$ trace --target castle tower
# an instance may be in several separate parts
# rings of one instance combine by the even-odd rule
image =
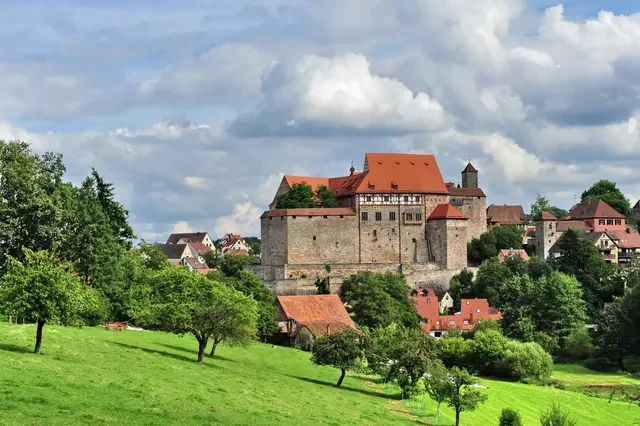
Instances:
[[[427,237],[432,260],[444,269],[459,269],[467,267],[467,238],[468,218],[455,207],[449,204],[438,204],[427,220]]]
[[[472,165],[470,161],[462,172],[462,188],[478,188],[478,172],[476,168]]]
[[[551,246],[557,241],[557,232],[556,230],[558,221],[556,217],[547,211],[544,211],[535,217],[535,237],[536,255],[543,259],[547,259]]]

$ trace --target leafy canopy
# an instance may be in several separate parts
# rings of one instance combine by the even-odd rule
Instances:
[[[541,212],[546,211],[550,213],[559,219],[562,219],[568,215],[568,211],[564,209],[554,206],[550,204],[547,198],[537,193],[535,202],[531,206],[531,210],[530,215],[534,218],[540,214]]]
[[[318,365],[327,365],[341,370],[341,375],[336,386],[341,386],[343,380],[347,370],[352,369],[363,354],[363,346],[362,337],[360,333],[354,330],[349,329],[340,332],[318,337],[313,345],[312,354],[312,362]]]
[[[480,263],[486,260],[498,255],[500,249],[517,249],[522,247],[523,232],[522,229],[515,225],[502,225],[493,227],[491,230],[483,234],[478,238],[474,238],[468,245],[468,256],[470,260]]]
[[[299,182],[293,184],[290,190],[280,196],[276,204],[276,208],[281,209],[308,208],[314,208],[318,207],[331,208],[337,207],[337,202],[335,194],[325,185],[319,185],[315,192],[311,186],[305,182]]]
[[[581,199],[582,201],[589,200],[601,200],[607,203],[618,212],[628,217],[630,216],[630,202],[624,195],[621,190],[617,187],[616,183],[604,179],[595,183],[587,190],[582,193]]]

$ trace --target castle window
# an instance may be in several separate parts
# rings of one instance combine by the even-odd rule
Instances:
[[[375,212],[375,220],[377,221],[381,221],[382,219],[382,212]]]
[[[552,225],[550,222],[549,227],[550,231],[552,229]],[[602,224],[604,224],[603,222]]]
[[[605,221],[604,219],[600,219],[599,221],[599,225],[605,225]]]
[[[395,221],[396,219],[396,212],[389,212],[389,220],[391,221]]]
[[[612,219],[608,219],[607,221],[607,225],[613,225],[613,221]]]
[[[415,243],[416,243],[416,238],[412,238],[412,242]]]
[[[390,198],[389,196],[385,196],[383,197],[384,201],[385,202],[389,202]]]
[[[316,236],[313,236],[313,241],[316,241]]]
[[[344,216],[342,215],[340,215],[340,218],[344,218]]]
[[[314,216],[309,216],[307,217],[311,219],[313,217]],[[325,217],[326,217],[326,216],[325,215]]]
[[[335,245],[337,248],[339,246],[339,242],[336,242]]]
[[[396,190],[398,189],[398,185],[396,184],[392,184],[392,189]]]
[[[422,219],[422,214],[420,213],[416,213],[415,216],[415,220],[417,221],[421,221]]]
[[[396,232],[396,229],[394,228],[392,228],[391,232],[394,233]]]
[[[403,198],[404,202],[408,202],[409,201],[409,197],[408,196],[404,196]]]
[[[373,230],[373,236],[376,237],[377,237],[377,230]]]
[[[366,196],[366,200],[367,202],[371,202],[372,200],[372,196]]]
[[[326,219],[329,217],[326,215],[324,215],[323,218]]]
[[[269,220],[272,220],[274,218],[270,217],[269,216]]]
[[[620,219],[616,219],[618,220],[615,220],[615,224],[617,225],[621,225],[621,223],[622,223]]]
[[[296,218],[295,214],[293,217],[292,215],[292,219],[296,219]]]
[[[364,221],[368,221],[368,212],[361,212],[361,220]]]
[[[413,219],[413,214],[411,213],[405,213],[405,221],[412,221]]]

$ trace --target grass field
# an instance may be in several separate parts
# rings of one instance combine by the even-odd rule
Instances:
[[[128,424],[142,425],[175,424],[364,425],[429,424],[436,407],[432,402],[396,400],[398,388],[374,383],[367,378],[348,374],[341,389],[333,387],[339,375],[338,370],[315,366],[310,362],[308,353],[292,349],[256,344],[247,349],[222,347],[218,350],[220,358],[206,360],[204,365],[195,364],[196,339],[152,332],[109,332],[99,328],[68,328],[45,326],[42,356],[31,354],[35,331],[34,326],[17,326],[0,323],[0,424],[13,425]],[[463,425],[494,425],[503,406],[515,406],[523,413],[526,424],[537,425],[539,413],[556,400],[572,413],[582,425],[631,424],[640,418],[640,410],[635,406],[629,411],[626,404],[591,397],[572,392],[513,383],[483,380],[490,401],[475,412],[462,414]],[[625,380],[624,376],[604,376],[586,371],[572,371],[573,366],[562,366],[557,373],[564,380],[585,380],[592,384],[609,383],[613,380]],[[443,406],[443,424],[452,424],[451,410]]]

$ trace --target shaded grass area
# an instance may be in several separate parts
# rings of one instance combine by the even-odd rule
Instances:
[[[206,359],[204,365],[196,364],[197,342],[193,338],[153,332],[107,331],[100,328],[69,328],[45,326],[42,355],[32,355],[35,326],[0,323],[0,424],[12,425],[21,424],[43,425],[66,424],[128,424],[143,425],[176,424],[273,425],[277,424],[318,425],[415,424],[405,412],[389,410],[390,396],[370,382],[368,378],[347,375],[342,388],[334,388],[339,375],[339,370],[312,365],[308,353],[293,349],[256,344],[248,348],[220,347],[214,359]]]
[[[462,424],[479,426],[496,424],[503,408],[511,407],[519,410],[525,425],[539,425],[540,414],[548,409],[553,403],[557,403],[577,420],[577,425],[629,425],[640,422],[640,408],[618,401],[609,403],[608,399],[595,397],[569,390],[496,380],[482,379],[479,384],[488,388],[479,390],[489,396],[488,401],[473,412],[461,414]],[[624,384],[629,377],[622,374],[607,374],[595,372],[580,366],[568,365],[556,365],[553,377],[566,385],[584,383],[594,386]],[[406,408],[419,419],[436,425],[436,404],[427,397],[405,401]],[[455,415],[453,410],[443,404],[439,424],[450,425],[454,423]]]

